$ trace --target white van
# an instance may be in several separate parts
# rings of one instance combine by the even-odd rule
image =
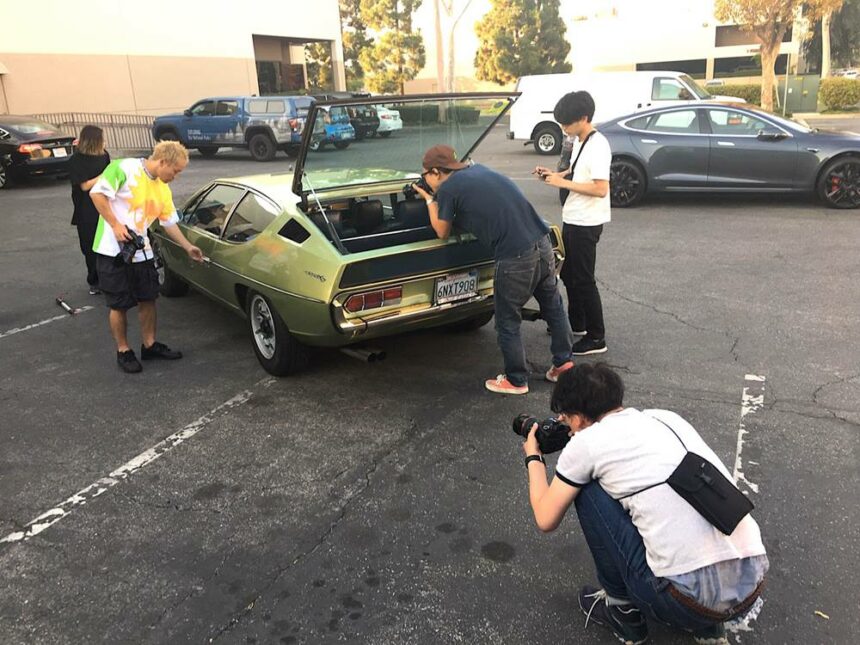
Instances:
[[[560,126],[553,120],[553,110],[559,99],[568,92],[587,90],[595,100],[596,110],[592,122],[597,123],[652,107],[708,100],[728,101],[742,103],[746,101],[736,97],[712,95],[685,73],[666,71],[634,71],[630,72],[596,72],[588,74],[554,74],[523,76],[518,81],[516,89],[522,94],[509,111],[510,119],[508,138],[532,143],[539,154],[558,155],[562,146],[563,135]]]

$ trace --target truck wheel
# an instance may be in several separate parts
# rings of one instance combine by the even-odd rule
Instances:
[[[562,145],[562,137],[560,129],[554,125],[544,125],[537,129],[534,136],[534,148],[539,154],[546,155],[559,155]]]
[[[276,148],[275,144],[269,136],[263,133],[259,133],[252,136],[249,142],[249,148],[253,159],[260,162],[267,161],[271,161],[275,156],[276,152]]]
[[[347,148],[350,144],[350,142],[340,141],[342,142],[335,142],[333,145],[338,149],[342,150]]]
[[[209,158],[213,158],[217,153],[220,147],[214,146],[202,146],[197,148],[202,157]]]
[[[251,292],[248,297],[247,312],[255,353],[260,363],[266,371],[275,376],[283,376],[295,372],[307,363],[307,350],[290,333],[282,319],[266,298],[259,293]]]

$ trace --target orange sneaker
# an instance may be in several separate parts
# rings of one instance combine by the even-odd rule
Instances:
[[[496,378],[485,381],[485,386],[489,391],[503,394],[520,395],[527,394],[529,390],[528,385],[518,386],[511,383],[507,378],[505,374],[499,374]]]
[[[557,367],[553,366],[546,372],[545,376],[546,380],[553,383],[557,382],[560,375],[570,369],[574,366],[574,361],[568,361]]]

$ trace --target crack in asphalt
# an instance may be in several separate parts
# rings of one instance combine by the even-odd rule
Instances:
[[[253,610],[257,603],[270,588],[274,586],[283,574],[317,551],[325,543],[344,519],[353,501],[371,486],[371,479],[381,463],[403,445],[412,440],[417,433],[418,425],[415,419],[410,419],[409,427],[389,448],[381,451],[374,456],[362,476],[357,477],[356,484],[342,496],[342,503],[335,518],[328,527],[311,547],[294,557],[292,561],[284,567],[280,567],[267,584],[258,591],[254,599],[240,612],[234,616],[215,633],[207,642],[214,642],[226,634],[241,622]]]
[[[209,513],[221,514],[222,510],[215,508],[201,508],[193,506],[183,506],[174,502],[169,501],[164,503],[160,503],[148,501],[117,491],[116,496],[124,499],[143,507],[159,509],[160,510],[174,510],[178,512],[186,512]]]

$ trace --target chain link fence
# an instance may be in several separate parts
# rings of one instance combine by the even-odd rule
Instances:
[[[33,117],[57,126],[64,134],[77,137],[82,127],[86,125],[94,125],[103,129],[105,134],[107,148],[114,151],[123,150],[151,150],[155,142],[150,131],[155,116],[92,113],[62,113],[32,114]]]

